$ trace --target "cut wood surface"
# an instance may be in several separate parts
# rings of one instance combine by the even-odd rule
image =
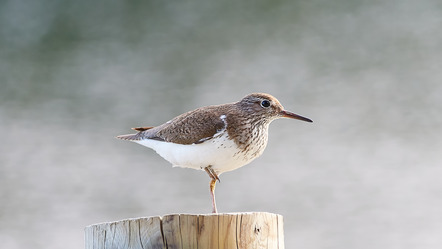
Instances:
[[[247,213],[209,214],[172,214],[170,215],[131,219],[113,222],[97,224],[86,227],[85,232],[85,243],[86,249],[250,249],[284,249],[283,220],[281,215],[263,212]]]

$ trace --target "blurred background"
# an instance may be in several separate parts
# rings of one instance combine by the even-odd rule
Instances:
[[[269,143],[263,156],[243,168],[222,175],[216,191],[219,212],[267,211],[283,215],[286,248],[343,248],[436,249],[442,245],[442,31],[442,3],[437,0],[406,1],[326,0],[296,1],[103,1],[3,0],[0,5],[0,240],[3,248],[84,248],[83,230],[86,225],[129,218],[179,213],[210,213],[209,177],[202,171],[174,168],[150,149],[113,138],[131,132],[130,127],[158,125],[184,112],[203,106],[237,101],[251,92],[267,92],[277,97],[286,109],[313,119],[313,124],[291,120],[277,120],[270,127]]]

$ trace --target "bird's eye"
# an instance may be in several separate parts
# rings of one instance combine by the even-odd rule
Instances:
[[[270,101],[266,100],[264,100],[261,102],[261,106],[265,108],[269,107],[271,105]]]

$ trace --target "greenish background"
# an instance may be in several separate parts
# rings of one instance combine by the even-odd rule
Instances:
[[[0,237],[2,248],[66,248],[83,248],[83,228],[90,224],[127,218],[175,213],[208,213],[211,209],[207,175],[201,171],[174,168],[148,148],[115,139],[116,135],[128,133],[130,127],[158,125],[183,112],[202,106],[236,101],[251,92],[267,92],[277,97],[287,109],[313,119],[313,124],[289,120],[278,120],[271,125],[269,143],[263,156],[245,167],[222,175],[217,188],[218,209],[223,212],[266,211],[284,215],[286,248],[435,249],[442,246],[442,2],[438,0],[407,0],[373,1],[364,0],[256,1],[105,1],[5,0],[0,2]]]

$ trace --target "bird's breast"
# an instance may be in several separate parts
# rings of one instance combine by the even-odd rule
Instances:
[[[258,157],[262,154],[266,147],[268,140],[268,131],[267,127],[262,127],[257,126],[250,128],[248,133],[242,133],[245,134],[242,138],[242,143],[239,143],[239,150],[238,154],[240,154],[246,161],[250,161]]]

